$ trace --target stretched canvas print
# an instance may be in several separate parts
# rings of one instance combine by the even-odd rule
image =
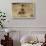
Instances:
[[[32,3],[12,3],[12,16],[15,18],[33,18],[34,16],[34,4]]]

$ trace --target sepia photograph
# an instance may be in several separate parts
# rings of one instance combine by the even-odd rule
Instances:
[[[14,18],[33,18],[35,16],[34,13],[34,4],[32,3],[12,3],[12,14]]]

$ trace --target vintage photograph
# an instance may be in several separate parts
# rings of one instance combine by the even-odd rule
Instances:
[[[12,16],[15,18],[31,18],[35,16],[34,13],[34,4],[32,3],[12,3]]]

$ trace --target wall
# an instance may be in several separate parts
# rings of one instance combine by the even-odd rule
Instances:
[[[36,13],[35,16],[36,14],[35,19],[13,19],[12,16],[11,11],[12,11],[11,7],[12,7],[11,3],[16,2],[31,2],[31,0],[3,0],[5,1],[1,0],[0,1],[0,9],[5,12],[6,12],[6,15],[9,21],[7,22],[6,26],[9,27],[46,27],[46,8],[45,3],[46,5],[46,0],[35,0],[36,12]]]

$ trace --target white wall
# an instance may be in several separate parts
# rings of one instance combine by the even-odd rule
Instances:
[[[35,19],[22,19],[21,21],[21,19],[9,20],[10,21],[8,24],[8,26],[9,26],[12,27],[10,26],[17,27],[15,26],[20,27],[46,27],[46,8],[45,3],[46,5],[46,0],[35,0],[36,6],[36,15]],[[21,2],[23,1],[24,3],[25,1],[28,2],[32,2],[29,0],[3,0],[5,1],[1,0],[0,1],[0,9],[6,12],[6,17],[7,15],[9,19],[11,18],[11,9],[12,11],[11,7],[11,3],[19,1],[18,2],[22,1]]]
[[[37,31],[38,30],[39,30],[39,27],[46,27],[46,4],[45,6],[46,2],[46,0],[35,0],[36,13],[35,16],[36,14],[35,19],[12,19],[12,13],[11,15],[12,7],[11,3],[16,2],[31,2],[31,0],[0,0],[0,9],[5,12],[6,12],[6,15],[8,20],[7,24],[5,23],[7,27],[32,27],[33,30],[35,28],[36,31],[36,28],[35,27],[38,27]],[[42,30],[43,29],[46,31],[46,28],[44,29],[45,28],[40,28]],[[27,29],[26,28],[26,30],[27,30]],[[30,29],[29,28],[29,30],[30,30]]]

